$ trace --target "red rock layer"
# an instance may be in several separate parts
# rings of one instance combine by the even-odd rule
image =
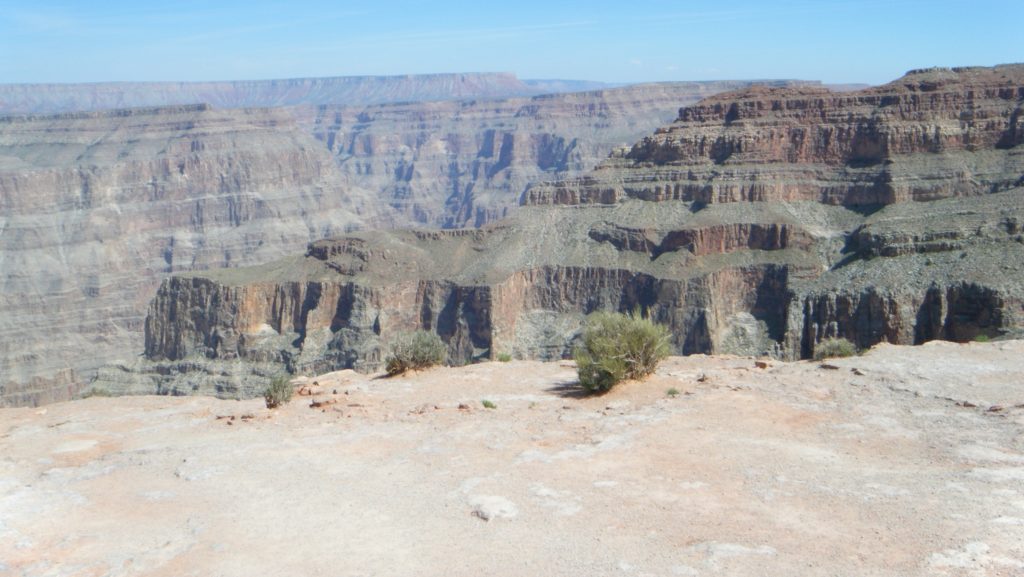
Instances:
[[[742,201],[810,201],[848,205],[884,204],[990,193],[1020,185],[1024,171],[1024,155],[1013,148],[1024,141],[1024,64],[988,68],[931,69],[911,72],[891,84],[856,92],[834,93],[819,87],[768,88],[760,87],[714,96],[683,110],[676,122],[635,144],[628,152],[612,156],[588,177],[533,187],[523,196],[526,204],[612,203],[625,196],[653,201],[735,202]]]

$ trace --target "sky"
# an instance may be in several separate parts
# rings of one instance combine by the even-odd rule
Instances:
[[[897,78],[909,69],[937,66],[986,65],[1024,61],[1024,0],[797,0],[787,1],[539,0],[454,2],[442,0],[278,1],[0,0],[0,83],[131,81],[203,81],[361,75],[395,75],[446,72],[512,72],[525,79],[575,79],[611,82],[786,78],[878,84]]]

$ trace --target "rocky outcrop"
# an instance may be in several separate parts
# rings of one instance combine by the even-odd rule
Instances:
[[[631,267],[583,266],[569,264],[568,259],[547,258],[531,267],[523,267],[531,256],[513,251],[508,274],[477,276],[488,264],[480,260],[497,250],[496,235],[512,246],[524,242],[525,235],[518,221],[513,228],[491,233],[463,234],[367,233],[360,243],[324,241],[313,244],[304,259],[281,268],[283,282],[258,282],[256,278],[279,274],[268,269],[254,277],[239,269],[241,277],[229,278],[215,273],[172,277],[160,287],[146,320],[146,370],[151,374],[141,384],[161,392],[256,395],[275,368],[308,374],[349,367],[368,372],[381,368],[389,341],[401,333],[421,328],[438,333],[449,345],[449,361],[459,364],[507,353],[522,358],[558,359],[568,355],[584,315],[597,309],[643,309],[663,323],[688,329],[674,333],[675,348],[689,354],[722,348],[733,322],[748,322],[741,312],[754,310],[762,325],[781,322],[766,301],[779,295],[759,295],[760,287],[784,287],[789,268],[762,262],[738,262],[705,276],[669,278]],[[96,386],[111,392],[138,391],[139,380],[108,368]],[[218,378],[194,369],[210,360],[223,372]],[[695,257],[686,250],[658,262],[659,268],[670,267],[667,260],[684,261]],[[459,269],[453,278],[435,278],[437,272],[453,264]],[[391,243],[396,235],[417,248]],[[581,237],[576,242],[588,247],[597,242]],[[763,345],[752,336],[750,346]]]
[[[791,247],[807,248],[813,241],[812,237],[795,225],[772,223],[735,223],[712,225],[704,227],[663,232],[649,229],[635,229],[618,226],[612,222],[589,230],[589,236],[595,240],[609,243],[617,249],[646,253],[653,259],[664,253],[683,249],[699,256],[721,253],[728,253],[743,249],[762,250],[776,250]]]
[[[655,201],[671,200],[702,203],[754,201],[809,201],[850,206],[883,204],[985,194],[1022,185],[1024,154],[1020,152],[1024,65],[1008,65],[991,68],[934,69],[915,71],[890,84],[857,92],[833,93],[819,87],[756,88],[714,97],[683,110],[676,122],[612,157],[585,177],[532,188],[524,199],[531,204],[610,203],[626,197]]]
[[[1017,330],[1024,324],[1024,285],[1019,274],[1024,248],[1024,237],[1015,225],[1024,210],[1024,188],[1002,193],[924,203],[906,203],[892,206],[871,216],[848,235],[844,258],[803,290],[801,351],[806,357],[821,338],[839,335],[865,347],[881,342],[918,344],[937,338],[965,342],[981,336],[992,337]]]
[[[509,73],[461,73],[388,76],[363,76],[208,82],[130,82],[63,84],[0,84],[0,115],[21,114],[39,114],[195,104],[204,103],[220,108],[243,108],[309,105],[364,105],[389,102],[408,102],[434,100],[497,99],[521,96],[592,89],[595,83],[524,81]]]
[[[495,226],[473,231],[363,233],[340,240],[313,242],[305,256],[262,267],[174,276],[162,284],[146,318],[146,361],[104,369],[95,385],[108,392],[198,392],[228,396],[256,394],[276,370],[309,374],[344,368],[379,370],[391,339],[416,328],[434,331],[449,344],[449,361],[458,364],[507,353],[520,358],[557,359],[569,355],[585,314],[598,310],[642,311],[671,328],[674,352],[770,355],[789,359],[810,357],[821,339],[844,336],[864,348],[882,342],[916,344],[935,339],[966,341],[981,335],[995,337],[1024,325],[1024,241],[1019,235],[963,225],[1024,217],[1024,188],[980,197],[894,205],[867,216],[849,209],[816,203],[715,205],[694,213],[688,205],[628,200],[613,207],[527,208]],[[922,242],[898,251],[878,251],[878,240],[897,228]],[[935,246],[930,234],[950,241]],[[667,242],[686,238],[702,242]]]
[[[0,257],[4,274],[0,297],[0,402],[25,403],[66,398],[89,379],[96,368],[109,360],[138,354],[146,306],[163,277],[177,271],[255,264],[300,251],[310,240],[340,234],[376,220],[373,200],[341,188],[335,162],[322,146],[297,127],[289,113],[266,110],[219,111],[206,106],[185,107],[0,119]]]
[[[680,108],[717,93],[750,87],[751,81],[716,81],[649,84],[582,93],[550,95],[500,101],[474,101],[396,104],[367,107],[325,106],[295,110],[300,122],[334,153],[347,187],[377,192],[406,224],[450,228],[480,226],[509,215],[529,186],[540,181],[573,177],[593,168],[617,147],[625,147],[677,117]],[[766,82],[773,86],[817,85],[793,81]]]
[[[764,354],[785,358],[810,357],[821,339],[842,335],[865,347],[881,342],[918,343],[937,338],[965,341],[980,335],[995,337],[1024,325],[1024,188],[1014,186],[1024,173],[1015,125],[1024,97],[1024,66],[915,72],[885,87],[840,95],[799,87],[784,91],[754,89],[714,98],[682,111],[678,121],[582,178],[530,189],[524,206],[510,218],[476,230],[360,234],[311,244],[305,256],[258,268],[187,275],[163,283],[146,322],[148,361],[107,370],[96,385],[115,393],[161,390],[217,392],[211,369],[255,389],[274,367],[300,372],[348,367],[373,370],[395,334],[420,327],[437,332],[448,344],[452,363],[510,353],[520,357],[557,358],[568,354],[585,314],[598,310],[641,310],[671,328],[674,352]]]

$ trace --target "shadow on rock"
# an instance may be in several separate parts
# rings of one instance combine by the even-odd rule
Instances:
[[[571,398],[580,399],[593,396],[597,396],[599,394],[583,388],[578,379],[557,382],[550,388],[545,391],[551,393],[563,398]]]

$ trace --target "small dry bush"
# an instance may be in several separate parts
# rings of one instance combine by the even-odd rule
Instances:
[[[441,338],[436,334],[421,330],[411,333],[400,334],[392,344],[391,354],[386,361],[386,370],[389,375],[394,376],[408,371],[426,368],[444,363],[447,353],[447,347]]]
[[[574,354],[581,386],[592,393],[606,392],[623,380],[641,379],[653,373],[660,361],[667,357],[670,351],[668,330],[665,326],[656,324],[648,318],[643,318],[637,313],[629,314],[600,312],[589,315],[584,326],[581,346],[576,349]]]
[[[828,338],[819,342],[815,348],[814,355],[814,360],[820,360],[828,358],[847,357],[856,355],[858,351],[854,343],[844,338]]]
[[[293,386],[291,385],[290,378],[286,375],[278,375],[273,377],[270,383],[264,392],[264,396],[266,407],[270,409],[274,409],[291,401],[293,390]]]

